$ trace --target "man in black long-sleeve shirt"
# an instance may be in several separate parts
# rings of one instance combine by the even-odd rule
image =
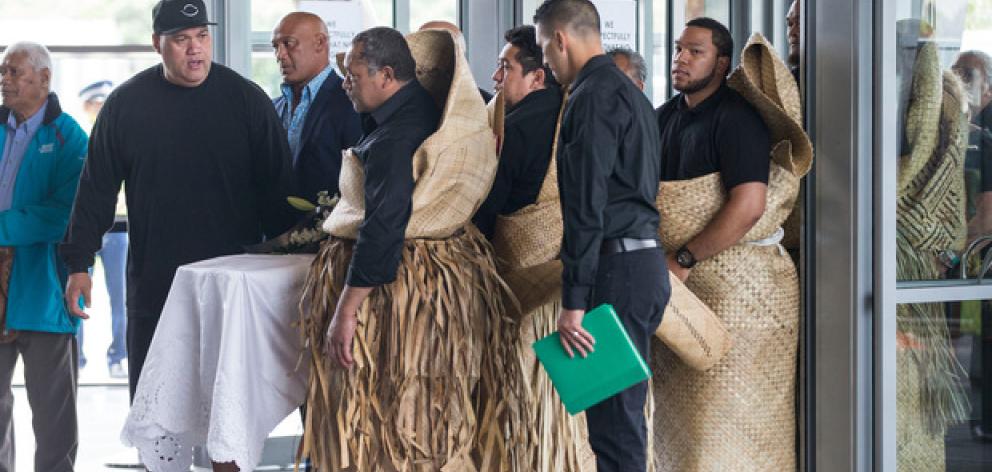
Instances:
[[[128,263],[127,292],[129,379],[132,396],[175,271],[181,264],[242,252],[242,246],[259,242],[264,234],[273,237],[291,226],[294,216],[284,197],[292,194],[292,173],[285,132],[268,98],[258,87],[227,68],[211,62],[211,38],[205,13],[189,17],[181,12],[187,2],[164,1],[155,11],[155,48],[162,56],[162,63],[141,72],[115,90],[107,100],[96,123],[66,237],[60,251],[71,273],[66,291],[66,303],[77,316],[87,317],[77,304],[81,295],[89,303],[91,280],[87,272],[101,243],[101,237],[113,223],[118,190],[124,182],[129,216],[130,250]]]
[[[539,44],[558,81],[569,86],[570,93],[561,125],[557,161],[564,227],[562,309],[558,324],[563,346],[570,355],[575,350],[584,355],[593,349],[594,339],[580,324],[586,311],[603,303],[612,303],[635,346],[645,358],[649,358],[649,340],[660,323],[670,292],[664,254],[658,241],[659,216],[655,204],[660,174],[658,129],[650,102],[602,51],[598,12],[589,0],[546,0],[534,16]],[[599,471],[644,471],[646,467],[646,426],[643,410],[647,387],[644,381],[586,410],[591,444]]]
[[[360,229],[349,268],[346,283],[328,332],[330,355],[342,365],[350,367],[353,363],[350,346],[355,329],[358,308],[375,287],[389,284],[395,280],[403,248],[403,241],[412,210],[413,176],[412,155],[424,140],[437,129],[440,114],[431,96],[415,79],[412,56],[408,62],[410,67],[389,66],[383,70],[375,70],[376,64],[369,65],[366,43],[377,41],[379,33],[391,40],[391,36],[377,28],[370,33],[356,37],[352,51],[345,58],[346,78],[345,89],[361,116],[364,135],[352,150],[362,163],[365,173],[365,219]]]
[[[506,31],[505,38],[507,42],[501,53],[497,69],[493,76],[497,91],[502,93],[508,110],[504,122],[504,134],[499,165],[490,193],[473,218],[473,222],[487,238],[492,239],[498,216],[511,214],[535,202],[547,175],[558,113],[561,105],[562,96],[559,86],[543,63],[543,56],[536,43],[534,26],[525,25]]]

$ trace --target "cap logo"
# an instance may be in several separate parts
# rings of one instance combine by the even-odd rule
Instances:
[[[199,14],[199,9],[195,5],[191,4],[186,4],[181,11],[182,14],[190,18],[194,17]]]

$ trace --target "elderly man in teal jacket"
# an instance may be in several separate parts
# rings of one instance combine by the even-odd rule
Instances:
[[[13,399],[11,381],[18,355],[23,359],[26,391],[32,410],[36,444],[34,471],[73,471],[78,440],[75,398],[76,369],[74,339],[79,320],[69,314],[62,297],[67,273],[56,253],[57,246],[64,236],[79,178],[87,152],[87,136],[73,118],[62,112],[56,94],[50,93],[51,61],[47,49],[40,44],[22,42],[8,46],[0,64],[0,92],[3,104],[0,108],[0,246],[12,250],[13,256],[6,301],[6,314],[0,345],[0,471],[14,470]]]

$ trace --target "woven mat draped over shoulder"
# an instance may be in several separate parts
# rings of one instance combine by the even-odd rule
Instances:
[[[415,183],[412,199],[412,214],[406,232],[406,239],[422,238],[437,239],[449,237],[467,224],[489,192],[498,162],[495,138],[489,124],[485,107],[462,50],[449,32],[442,30],[426,30],[408,35],[407,40],[417,64],[417,80],[432,94],[442,112],[439,129],[425,140],[413,155],[413,175]],[[334,236],[351,239],[357,239],[358,229],[364,219],[363,169],[360,161],[346,150],[340,178],[341,200],[324,224],[323,229]]]
[[[802,126],[802,109],[798,88],[791,73],[765,38],[760,33],[754,33],[741,53],[741,62],[728,79],[728,85],[739,93],[756,108],[769,129],[772,147],[771,160],[797,177],[802,177],[808,172],[812,164],[813,152],[811,143]]]
[[[511,214],[498,216],[494,226],[493,244],[500,272],[518,302],[507,305],[519,309],[519,314],[526,314],[552,300],[560,293],[562,264],[558,258],[563,236],[563,226],[557,176],[556,155],[562,115],[567,98],[566,93],[558,113],[548,169],[535,202]],[[500,92],[489,104],[488,108],[491,125],[501,143],[504,134],[505,106],[504,98]],[[520,156],[501,155],[500,159],[516,159]]]

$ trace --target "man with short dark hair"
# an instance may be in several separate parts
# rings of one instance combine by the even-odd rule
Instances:
[[[645,85],[647,78],[647,67],[644,58],[637,52],[629,48],[623,47],[617,47],[607,51],[607,55],[613,59],[618,68],[628,76],[641,91],[644,91]]]
[[[77,368],[73,338],[80,320],[70,315],[60,296],[66,268],[53,256],[64,233],[86,154],[86,135],[74,119],[62,111],[57,95],[51,92],[52,64],[48,48],[36,43],[18,42],[7,46],[0,64],[0,91],[3,95],[0,110],[0,456],[0,471],[15,471],[14,397],[11,384],[19,357],[23,365],[24,386],[31,412],[35,444],[33,471],[72,471],[78,447],[76,396]]]
[[[316,203],[318,193],[324,191],[330,196],[338,194],[338,181],[341,165],[341,152],[353,146],[361,136],[360,120],[342,88],[343,81],[335,72],[329,61],[327,26],[319,16],[306,12],[294,12],[285,16],[273,31],[272,44],[284,81],[281,87],[281,95],[273,101],[287,131],[299,196]]]
[[[79,190],[61,252],[70,273],[64,301],[74,315],[88,318],[78,304],[81,296],[89,307],[92,280],[87,272],[101,243],[101,237],[113,224],[118,188],[124,183],[128,209],[130,242],[127,284],[127,349],[129,357],[129,383],[132,397],[175,272],[180,265],[215,257],[243,252],[243,247],[277,235],[292,225],[296,216],[285,200],[294,191],[286,135],[269,99],[259,87],[228,68],[212,62],[212,40],[203,0],[160,0],[153,9],[153,46],[163,60],[120,85],[108,98],[95,125],[90,144],[90,155],[80,180]]]
[[[505,36],[506,44],[501,51],[497,68],[492,77],[497,92],[502,94],[508,111],[504,120],[504,132],[500,162],[492,188],[487,199],[478,210],[473,221],[483,234],[492,239],[496,219],[500,215],[507,215],[535,202],[547,174],[556,122],[562,98],[561,91],[550,70],[544,65],[542,53],[536,42],[534,26],[525,25],[506,31]]]
[[[557,164],[564,230],[561,258],[564,268],[562,280],[562,307],[557,324],[563,346],[569,355],[591,353],[595,339],[581,326],[585,312],[603,304],[612,304],[635,346],[645,359],[649,358],[650,339],[658,326],[671,293],[664,254],[658,239],[659,215],[655,205],[660,173],[658,132],[650,102],[602,51],[598,11],[589,0],[546,0],[538,9],[534,17],[539,45],[557,80],[571,90],[560,129]],[[646,425],[644,413],[648,382],[639,383],[586,410],[591,445],[600,471],[646,471]]]
[[[782,226],[792,208],[802,172],[772,171],[770,132],[761,114],[727,80],[733,53],[733,40],[725,25],[706,17],[689,20],[674,46],[671,77],[673,88],[680,92],[657,110],[661,137],[662,180],[657,204],[668,222],[662,240],[675,242],[667,260],[668,268],[715,311],[736,342],[718,365],[703,374],[685,366],[665,347],[652,361],[656,376],[654,384],[656,442],[656,467],[662,471],[757,470],[790,470],[795,468],[794,439],[795,366],[798,325],[798,282],[794,265],[780,244],[784,234]],[[776,179],[775,193],[769,196],[769,180]],[[746,437],[734,436],[737,431],[750,431]],[[747,78],[734,82],[738,88]]]

